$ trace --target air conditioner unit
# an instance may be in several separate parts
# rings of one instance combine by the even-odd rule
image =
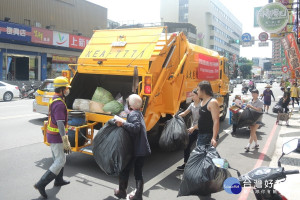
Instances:
[[[41,28],[42,27],[40,22],[35,22],[35,27]]]

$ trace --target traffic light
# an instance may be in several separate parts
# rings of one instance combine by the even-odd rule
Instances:
[[[229,41],[230,45],[232,43],[240,44],[240,39],[230,39]]]

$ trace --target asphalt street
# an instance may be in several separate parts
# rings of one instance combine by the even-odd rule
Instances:
[[[43,121],[47,119],[45,115],[34,113],[32,111],[32,100],[26,99],[22,100],[14,100],[10,102],[0,102],[0,159],[1,163],[0,174],[0,200],[18,200],[39,199],[40,195],[33,187],[34,183],[38,181],[39,179],[52,163],[52,159],[50,148],[43,143],[43,139],[41,128]],[[111,200],[116,199],[113,194],[113,189],[118,187],[118,178],[105,175],[97,165],[92,156],[80,153],[73,153],[67,156],[67,160],[65,168],[65,178],[71,181],[71,184],[60,188],[54,187],[52,182],[47,186],[46,191],[48,195],[48,199],[73,200],[89,199],[90,200]],[[244,149],[248,142],[249,134],[249,129],[239,129],[236,135],[231,135],[231,127],[228,122],[228,115],[224,122],[221,123],[219,144],[217,149],[222,158],[226,158],[232,167],[239,169],[242,174],[251,170],[256,166],[264,165],[269,166],[274,150],[279,131],[281,127],[275,125],[276,117],[270,110],[268,114],[264,114],[263,119],[265,126],[258,130],[257,134],[260,146],[260,149],[245,154]],[[157,148],[152,150],[152,155],[146,159],[143,173],[145,182],[144,191],[144,199],[153,199],[157,200],[164,199],[192,200],[197,199],[233,200],[237,199],[241,200],[244,198],[243,193],[238,195],[229,194],[224,191],[213,194],[209,197],[199,197],[195,196],[183,197],[177,197],[178,191],[183,173],[176,171],[176,167],[183,163],[183,151],[168,153]],[[280,99],[277,97],[283,95],[278,86],[275,82],[272,89],[275,95],[276,101]],[[128,191],[131,192],[135,186],[134,177],[131,172]],[[240,83],[235,89],[230,98],[231,103],[234,95],[242,93]],[[257,86],[261,94],[266,84],[260,83]],[[247,199],[253,199],[254,195],[251,191]],[[230,171],[233,176],[237,176],[234,171]],[[275,105],[274,101],[271,106]]]

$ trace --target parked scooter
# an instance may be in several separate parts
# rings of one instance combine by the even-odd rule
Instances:
[[[246,95],[248,91],[248,87],[246,86],[242,88],[242,92],[243,96],[245,93]]]
[[[224,159],[218,159],[220,158],[213,159],[213,162],[217,167],[225,169],[232,169],[237,171],[238,177],[241,187],[253,187],[254,193],[257,200],[287,200],[287,198],[283,196],[280,192],[274,189],[274,185],[277,183],[286,181],[286,175],[299,174],[299,170],[292,170],[286,171],[281,165],[280,159],[285,155],[289,154],[297,148],[298,144],[298,139],[294,139],[282,145],[282,154],[278,161],[278,168],[264,167],[260,167],[253,170],[242,176],[238,170],[230,167],[228,162]]]
[[[21,99],[25,98],[29,98],[33,99],[35,98],[34,94],[37,89],[38,88],[34,87],[34,83],[31,84],[29,89],[27,89],[27,84],[26,86],[23,82],[22,85],[23,86],[19,89],[20,91],[20,97]]]

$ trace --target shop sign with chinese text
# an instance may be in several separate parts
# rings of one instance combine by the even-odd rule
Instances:
[[[219,78],[219,60],[216,58],[212,57],[202,54],[197,54],[195,58],[198,62],[199,63],[198,68],[198,77],[196,78],[203,80],[215,80]]]
[[[300,68],[299,61],[300,56],[299,51],[294,34],[292,33],[291,33],[285,37],[281,39],[282,45],[284,49],[286,58],[290,67],[290,70],[293,71],[297,71],[299,72]],[[296,74],[300,74],[298,73],[296,73]]]
[[[5,22],[0,21],[0,38],[5,39],[13,40],[30,42],[31,40],[31,27],[23,25],[13,23]]]
[[[69,38],[69,47],[72,48],[80,49],[84,49],[88,43],[90,39],[86,37],[75,35],[71,35],[70,33]]]
[[[259,10],[257,18],[258,18],[258,23],[261,28],[265,31],[271,33],[277,33],[281,31],[287,24],[289,19],[289,14],[288,10],[283,4],[279,3],[270,3],[265,6]]]
[[[32,27],[32,29],[31,42],[36,43],[48,45],[52,45],[53,43],[53,32],[50,30],[34,27]]]

